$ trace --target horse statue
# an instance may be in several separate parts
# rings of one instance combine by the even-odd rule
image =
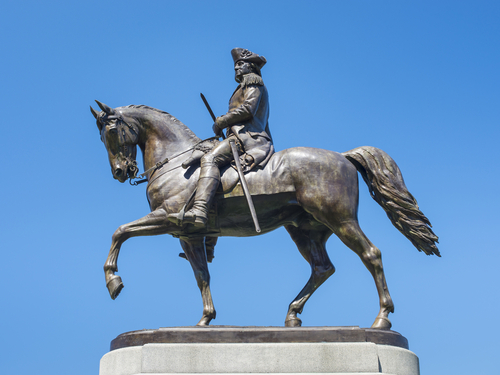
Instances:
[[[147,179],[147,195],[151,212],[144,217],[119,227],[113,234],[111,247],[104,268],[107,287],[112,299],[116,298],[124,286],[121,279],[117,274],[117,261],[121,245],[130,237],[169,234],[179,238],[185,257],[192,266],[203,300],[203,315],[197,326],[207,326],[216,316],[210,289],[210,277],[207,262],[211,262],[217,238],[221,236],[233,236],[242,237],[263,234],[284,226],[311,268],[311,276],[303,288],[289,306],[284,326],[297,327],[303,323],[297,316],[316,289],[336,271],[326,252],[326,242],[332,234],[337,235],[343,243],[358,255],[373,277],[379,297],[380,310],[371,328],[388,330],[392,325],[387,315],[394,311],[394,305],[388,290],[379,249],[368,239],[359,226],[357,215],[358,203],[358,171],[366,183],[372,196],[386,212],[393,225],[412,242],[415,247],[426,254],[441,256],[435,243],[439,239],[433,232],[429,221],[419,209],[415,198],[408,192],[399,169],[393,159],[382,150],[372,147],[361,147],[342,153],[313,148],[300,147],[287,149],[274,154],[264,169],[253,170],[245,174],[261,228],[261,234],[255,231],[248,207],[234,168],[228,166],[222,172],[222,182],[210,213],[207,227],[202,229],[186,224],[171,222],[166,216],[188,209],[193,196],[200,170],[197,161],[215,140],[202,141],[186,126],[169,113],[143,105],[135,105],[113,108],[97,101],[101,111],[91,110],[96,119],[101,138],[107,150],[113,177],[123,183],[129,178],[136,178],[136,145],[142,150]]]

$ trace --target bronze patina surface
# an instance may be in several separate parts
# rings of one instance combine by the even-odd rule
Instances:
[[[224,326],[211,326],[206,328],[190,327],[162,328],[154,330],[143,330],[124,333],[116,337],[111,343],[110,350],[134,346],[140,346],[152,343],[306,343],[329,342],[371,342],[376,344],[389,345],[409,349],[408,340],[400,334],[394,331],[352,327],[302,327],[298,328],[270,327],[246,327]]]
[[[222,128],[231,128],[228,137],[237,142],[262,234],[284,226],[311,269],[311,277],[289,306],[285,321],[287,327],[300,327],[301,321],[297,316],[316,289],[336,271],[326,252],[326,241],[333,234],[358,255],[374,279],[379,298],[380,309],[371,328],[390,329],[389,314],[395,309],[387,287],[380,251],[364,234],[358,223],[358,171],[367,184],[371,195],[384,210],[393,224],[419,250],[428,255],[441,256],[436,246],[438,238],[433,232],[429,221],[420,210],[416,200],[406,188],[400,169],[390,156],[378,148],[365,146],[342,153],[313,148],[297,147],[274,153],[267,122],[268,111],[267,92],[260,77],[260,70],[253,70],[247,63],[255,61],[259,69],[266,60],[246,50],[237,49],[234,54],[236,78],[240,83],[231,100],[229,112],[217,119],[213,130],[219,134]],[[113,177],[122,183],[137,176],[136,155],[137,146],[142,151],[148,184],[147,195],[151,213],[133,222],[120,226],[113,235],[111,248],[104,267],[106,282],[111,298],[115,299],[123,288],[122,279],[116,274],[118,256],[123,243],[130,237],[169,234],[179,238],[185,257],[192,266],[203,300],[203,313],[198,325],[207,326],[216,315],[210,289],[210,277],[207,263],[212,261],[217,238],[221,236],[245,237],[257,235],[247,202],[239,186],[230,183],[232,170],[230,166],[232,155],[228,139],[218,142],[213,139],[202,141],[185,125],[167,112],[142,105],[113,108],[97,101],[101,111],[91,109],[107,152]],[[245,56],[244,65],[238,59]]]

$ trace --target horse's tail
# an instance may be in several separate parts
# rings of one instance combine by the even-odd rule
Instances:
[[[368,186],[371,196],[386,212],[393,225],[405,236],[409,239],[416,248],[428,255],[434,254],[440,257],[440,253],[436,245],[438,238],[431,229],[432,226],[426,216],[420,211],[416,200],[407,189],[400,170],[396,163],[387,153],[374,147],[364,146],[342,153],[350,162],[354,164]]]

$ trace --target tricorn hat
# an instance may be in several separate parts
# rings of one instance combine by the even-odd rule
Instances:
[[[255,63],[258,68],[259,69],[260,69],[265,65],[267,61],[265,57],[264,56],[260,56],[246,49],[238,48],[234,48],[231,52],[232,57],[234,61],[234,63],[241,60]]]

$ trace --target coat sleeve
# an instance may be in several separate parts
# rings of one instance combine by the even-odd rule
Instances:
[[[262,94],[260,86],[256,85],[250,85],[243,88],[244,95],[244,99],[243,103],[239,106],[231,110],[226,114],[217,118],[217,126],[222,129],[238,124],[246,122],[252,119],[256,113],[258,109]]]

